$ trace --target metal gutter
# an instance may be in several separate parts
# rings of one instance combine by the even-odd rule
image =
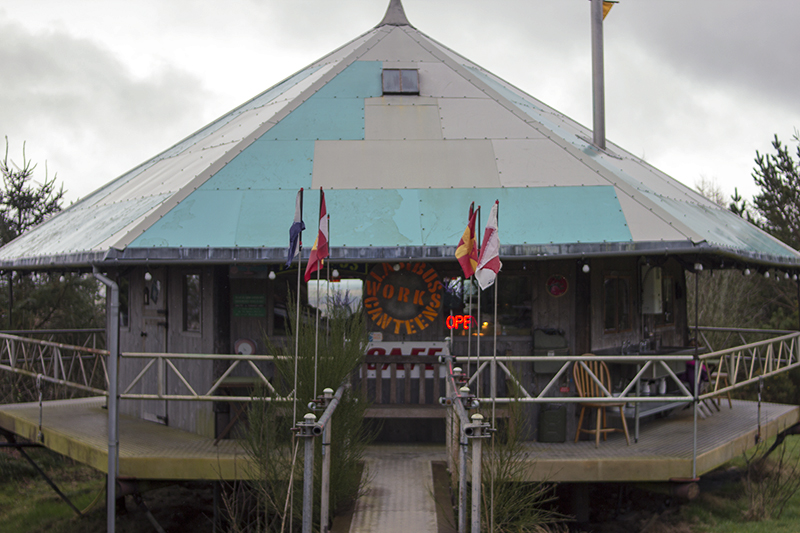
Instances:
[[[695,243],[687,241],[655,241],[651,242],[584,243],[503,245],[500,249],[500,257],[504,260],[529,260],[585,259],[605,257],[672,255],[690,255],[719,258],[722,267],[755,266],[792,269],[800,269],[800,255],[793,257],[750,252],[709,244],[705,242]],[[111,249],[105,253],[94,252],[27,258],[0,262],[0,270],[44,270],[85,269],[94,265],[115,266],[150,264],[186,264],[284,263],[286,258],[286,248],[128,248],[124,250]],[[396,247],[331,247],[331,260],[369,263],[389,261],[410,261],[447,262],[454,261],[455,246],[400,246]]]

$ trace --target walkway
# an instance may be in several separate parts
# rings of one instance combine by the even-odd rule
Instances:
[[[238,441],[224,440],[214,447],[213,439],[155,423],[120,415],[119,476],[145,479],[198,480],[241,479],[247,477],[246,456]],[[48,448],[92,467],[102,472],[107,472],[108,460],[108,411],[104,409],[105,397],[44,402],[42,413],[43,444]],[[39,423],[39,403],[0,405],[0,427],[36,443]]]
[[[449,530],[452,526],[444,516],[437,516],[437,505],[434,487],[434,472],[436,465],[444,462],[446,458],[444,446],[418,445],[402,445],[370,446],[366,455],[365,475],[369,478],[366,494],[358,500],[351,524],[350,533],[435,533]]]

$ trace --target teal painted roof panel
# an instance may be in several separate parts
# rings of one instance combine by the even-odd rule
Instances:
[[[201,186],[198,190],[240,190],[263,189],[289,189],[296,190],[302,187],[309,188],[311,184],[315,141],[284,141],[266,140],[262,138],[256,141]]]
[[[262,138],[270,140],[321,140],[364,139],[364,100],[353,98],[316,98],[312,97],[301,105],[285,118],[265,133]]]
[[[321,88],[314,96],[314,98],[362,98],[378,97],[382,95],[382,79],[383,61],[355,61]]]
[[[330,241],[332,246],[362,247],[429,246],[456,245],[465,228],[470,201],[483,206],[486,214],[496,199],[500,201],[501,243],[538,244],[584,242],[630,242],[632,237],[612,186],[509,189],[416,189],[326,190],[326,204],[331,218]],[[216,191],[195,191],[192,202],[184,201],[133,242],[131,247],[283,247],[287,245],[288,229],[293,219],[296,190]],[[317,229],[318,191],[307,191],[304,195],[306,239],[312,243]],[[213,206],[216,212],[226,212],[225,220],[207,216]]]
[[[134,240],[131,246],[136,247],[200,247],[225,245],[232,246],[235,241],[239,214],[242,206],[242,200],[249,191],[223,190],[205,191],[197,190],[177,206],[162,217],[141,235]]]

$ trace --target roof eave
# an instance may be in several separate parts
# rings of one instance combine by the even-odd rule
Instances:
[[[688,256],[709,260],[713,268],[742,266],[747,265],[796,270],[800,268],[800,253],[795,257],[758,253],[705,243],[692,243],[688,241],[650,241],[642,242],[568,243],[502,245],[499,253],[503,260],[530,260],[585,259],[605,257],[671,255]],[[43,256],[0,261],[0,270],[36,270],[81,269],[96,265],[105,267],[140,264],[192,264],[283,263],[286,258],[286,248],[166,248],[129,248],[122,250],[111,249],[105,252],[78,252],[53,256]],[[455,246],[398,246],[394,247],[331,247],[331,261],[366,262],[403,261],[414,260],[441,262],[454,260]]]

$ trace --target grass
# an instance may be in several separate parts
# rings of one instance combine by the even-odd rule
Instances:
[[[701,482],[701,495],[695,500],[682,506],[664,521],[664,526],[683,527],[688,526],[690,531],[714,533],[769,533],[797,531],[800,518],[800,492],[796,491],[789,497],[787,505],[779,517],[768,518],[758,521],[748,519],[753,513],[751,499],[747,493],[743,477],[747,471],[747,461],[742,457],[734,460],[713,472],[704,476]],[[784,465],[797,465],[800,460],[800,439],[789,437],[785,443]],[[780,459],[780,447],[767,460],[774,466]],[[763,453],[771,441],[760,447],[759,453]],[[668,532],[671,529],[652,530]]]
[[[0,531],[33,532],[41,532],[73,531],[77,528],[76,521],[78,517],[70,507],[63,501],[18,452],[5,449],[0,452]],[[93,469],[76,463],[43,449],[27,449],[26,452],[47,474],[67,497],[80,509],[85,509],[105,487],[105,477]]]
[[[780,517],[758,522],[744,520],[749,504],[741,476],[747,464],[741,457],[702,477],[700,496],[694,501],[680,505],[676,502],[654,511],[658,514],[655,520],[643,519],[635,530],[653,533],[779,533],[797,531],[800,520],[800,494],[794,494]],[[35,533],[67,533],[77,531],[84,533],[100,533],[105,531],[106,519],[104,494],[96,508],[85,516],[79,517],[68,507],[19,455],[8,450],[0,450],[0,532]],[[210,532],[210,492],[209,488],[173,486],[144,494],[145,500],[157,519],[167,531],[183,531]],[[28,453],[80,510],[86,508],[104,487],[104,474],[42,449],[29,449]],[[128,500],[128,514],[118,517],[117,528],[118,533],[151,533],[153,528],[138,509]],[[788,437],[786,462],[800,461],[800,437]],[[604,526],[593,529],[597,533],[608,531]],[[646,529],[641,528],[645,522],[650,523]],[[609,522],[619,519],[608,517]]]

